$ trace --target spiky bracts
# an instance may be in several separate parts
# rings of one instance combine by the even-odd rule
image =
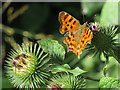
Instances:
[[[59,90],[62,88],[68,88],[76,90],[83,88],[85,88],[86,82],[86,80],[81,76],[75,76],[71,74],[67,73],[59,73],[61,74],[57,74],[52,77],[50,83],[49,81],[49,86],[47,87],[51,88],[55,88]]]
[[[40,88],[42,84],[46,84],[46,82],[47,82],[50,75],[50,73],[48,71],[50,57],[47,52],[46,54],[43,49],[41,49],[39,45],[37,43],[33,45],[32,43],[28,43],[26,44],[22,44],[20,47],[18,44],[19,48],[14,48],[16,49],[11,50],[11,52],[9,52],[6,62],[5,68],[6,70],[7,76],[13,85],[14,87],[21,88]]]
[[[117,40],[119,39],[115,37],[117,37],[117,30],[119,29],[112,25],[105,26],[101,25],[98,23],[92,23],[88,26],[92,29],[93,33],[93,37],[91,45],[90,45],[85,48],[89,50],[89,52],[93,52],[101,54],[99,55],[104,54],[106,57],[106,55],[108,56],[112,56],[116,58],[116,60],[120,61],[118,59],[114,54],[115,52],[119,52],[117,50],[118,46],[120,46]]]
[[[116,36],[117,27],[116,29],[114,26],[101,26],[100,29],[100,31],[94,34],[94,39],[93,40],[95,47],[96,45],[97,50],[104,52],[108,52],[112,49],[114,48],[115,41],[114,37]]]

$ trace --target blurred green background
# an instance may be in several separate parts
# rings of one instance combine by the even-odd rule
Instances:
[[[66,11],[80,21],[81,24],[85,23],[86,21],[91,22],[98,22],[102,24],[107,23],[114,25],[118,25],[118,3],[114,2],[115,3],[109,2],[59,2],[5,2],[3,3],[2,4],[2,26],[2,37],[2,63],[0,63],[1,64],[3,69],[1,70],[3,71],[2,76],[2,88],[12,88],[12,86],[9,82],[6,77],[6,75],[4,72],[4,60],[6,59],[7,53],[12,49],[10,48],[15,47],[16,43],[20,44],[23,42],[31,41],[34,42],[41,39],[46,38],[57,40],[66,50],[67,52],[66,46],[63,42],[64,37],[59,32],[59,27],[60,25],[58,20],[58,16],[60,11]],[[89,73],[85,73],[86,76],[88,76],[99,79],[103,76],[104,58],[100,58],[99,55],[94,56],[94,59],[92,56],[86,55],[86,51],[84,49],[83,52],[81,56],[81,60],[78,60],[76,55],[71,52],[66,53],[66,58],[63,62],[70,64],[71,68],[75,68],[77,66],[88,72]],[[118,76],[118,65],[117,61],[113,58],[111,58],[109,63],[107,72],[108,76],[114,77],[117,78]],[[87,80],[87,84],[86,88],[98,88],[98,82],[95,81]],[[111,12],[115,12],[112,15]]]

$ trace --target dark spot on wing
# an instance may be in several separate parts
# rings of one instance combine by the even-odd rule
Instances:
[[[72,18],[68,21],[70,22],[74,19],[71,17]]]
[[[87,33],[87,29],[85,29],[85,33]]]
[[[72,41],[75,41],[75,39],[72,39]]]
[[[90,34],[90,32],[88,36],[89,38]]]
[[[67,28],[65,28],[65,31],[67,31]]]
[[[83,38],[86,39],[87,39],[87,37]]]
[[[84,43],[84,40],[81,40],[82,43]]]
[[[85,35],[82,36],[85,37]]]
[[[73,45],[71,42],[70,45]]]
[[[74,26],[69,27],[72,29],[73,27]]]
[[[68,48],[72,50],[74,49],[72,48]]]
[[[76,22],[75,20],[73,23],[73,26]]]
[[[71,40],[71,39],[68,35],[68,39]]]
[[[74,32],[71,32],[71,36],[75,37],[73,33]]]
[[[70,15],[68,14],[66,14],[64,18],[64,20]]]

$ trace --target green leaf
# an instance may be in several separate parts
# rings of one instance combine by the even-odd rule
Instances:
[[[120,0],[118,3],[118,9],[119,11],[120,9]],[[118,19],[118,22],[120,26],[120,19]],[[120,10],[118,13],[118,15],[120,15]]]
[[[117,79],[110,77],[105,77],[101,78],[101,80],[99,82],[99,88],[118,88],[119,86],[120,81]]]
[[[77,76],[81,74],[87,72],[83,70],[78,67],[74,68],[76,69],[71,70],[70,66],[67,64],[62,65],[56,64],[55,64],[53,68],[52,73],[54,74],[58,72],[67,72],[71,73],[75,76]]]
[[[82,2],[82,5],[83,13],[88,16],[93,16],[91,15],[95,14],[95,12],[99,11],[102,7],[104,3],[105,2]]]
[[[100,23],[104,25],[105,24],[111,24],[115,25],[113,24],[118,25],[118,2],[106,2],[103,7],[102,10],[101,14]]]
[[[58,41],[54,40],[44,39],[40,40],[38,42],[42,49],[43,47],[44,51],[49,53],[52,57],[57,59],[64,60],[65,56],[65,51],[62,45],[59,44]]]

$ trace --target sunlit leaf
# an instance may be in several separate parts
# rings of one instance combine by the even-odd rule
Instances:
[[[82,9],[83,13],[84,14],[88,16],[92,16],[91,15],[95,14],[95,12],[100,10],[102,7],[104,3],[105,2],[82,2],[82,7],[83,11]]]
[[[43,39],[39,41],[38,40],[39,45],[46,51],[44,52],[49,52],[50,55],[54,57],[52,58],[61,59],[59,60],[64,60],[65,56],[65,51],[62,45],[59,44],[58,41],[55,40]]]
[[[101,24],[113,24],[118,25],[118,2],[106,2],[103,7],[102,9],[100,21]]]
[[[76,67],[76,68],[71,70],[70,66],[67,64],[62,65],[56,64],[55,63],[54,69],[53,67],[52,73],[54,73],[54,74],[58,72],[67,72],[71,73],[75,76],[77,76],[81,74],[87,72],[83,70],[78,67]]]

